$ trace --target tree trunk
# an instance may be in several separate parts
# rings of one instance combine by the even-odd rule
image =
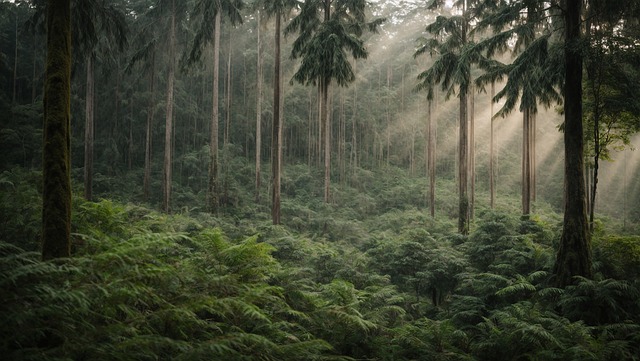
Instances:
[[[533,110],[530,115],[530,135],[529,139],[530,141],[530,153],[531,161],[530,159],[531,173],[531,179],[530,183],[531,191],[531,199],[534,203],[536,199],[536,134],[537,112]]]
[[[324,199],[323,197],[325,203],[329,203],[330,199],[330,185],[331,163],[331,121],[329,101],[329,96],[330,78],[326,77],[322,80],[322,112],[324,131]]]
[[[473,86],[470,87],[471,90],[469,96],[469,172],[470,188],[469,211],[469,219],[474,219],[475,199],[475,184],[476,180],[475,165],[475,90]]]
[[[18,65],[18,46],[19,42],[18,35],[18,14],[16,9],[15,22],[15,33],[14,58],[13,75],[12,98],[12,106],[16,105],[17,82],[18,69],[17,71]]]
[[[215,16],[214,31],[214,56],[213,81],[212,118],[210,128],[210,151],[209,174],[208,190],[207,194],[209,210],[213,213],[217,213],[219,205],[218,166],[218,141],[219,103],[219,60],[221,13],[219,12]]]
[[[38,90],[36,86],[37,82],[37,76],[36,76],[38,68],[37,65],[38,46],[37,41],[38,37],[34,34],[33,50],[32,55],[33,53],[32,72],[31,86],[32,88],[31,101],[32,105],[35,104],[36,94]]]
[[[273,111],[272,144],[272,181],[273,185],[272,194],[272,221],[274,225],[280,224],[281,220],[280,198],[281,194],[281,187],[280,183],[281,177],[282,143],[281,107],[281,90],[280,86],[281,80],[280,56],[281,36],[281,14],[277,13],[275,21],[275,29],[274,38],[275,42],[274,61],[274,81],[273,85],[274,89]]]
[[[263,84],[262,63],[262,48],[260,32],[261,24],[260,10],[257,13],[257,66],[256,104],[256,156],[255,165],[256,169],[255,184],[255,202],[260,203],[261,173],[261,149],[262,145],[261,142],[262,132],[261,128],[262,106],[262,88]]]
[[[71,54],[71,23],[70,0],[49,0],[47,8],[47,54],[44,99],[43,177],[42,247],[42,256],[44,260],[70,256],[71,200],[70,157],[70,98]]]
[[[358,166],[358,153],[357,148],[358,144],[357,139],[357,124],[358,112],[357,108],[358,104],[357,80],[353,86],[353,106],[352,129],[351,141],[350,164],[350,168],[355,174],[355,171]],[[356,75],[357,72],[357,59],[354,59],[354,64],[353,68]]]
[[[469,231],[469,209],[468,186],[468,139],[467,92],[462,90],[460,94],[459,117],[459,134],[458,165],[458,175],[459,209],[458,232],[464,235],[467,235]]]
[[[225,118],[226,118],[225,124],[224,135],[224,148],[228,145],[229,141],[229,137],[231,117],[232,90],[232,36],[232,32],[230,28],[229,33],[229,47],[227,61],[226,92],[225,112],[226,114]]]
[[[173,108],[174,94],[176,42],[175,37],[175,0],[172,0],[172,8],[170,28],[169,39],[169,66],[167,84],[166,119],[165,120],[165,144],[163,168],[163,199],[162,208],[164,212],[168,213],[172,210],[170,209],[172,180],[172,150],[173,128]]]
[[[149,75],[150,77],[150,88],[151,94],[148,106],[145,137],[145,160],[143,182],[143,193],[144,201],[148,201],[150,194],[151,172],[152,141],[152,131],[155,112],[155,48],[152,54],[151,63],[151,67]]]
[[[89,54],[86,59],[86,85],[85,108],[85,122],[84,145],[84,198],[90,202],[92,199],[93,169],[94,147],[94,99],[95,101],[94,92],[94,69],[93,56]]]
[[[469,209],[468,186],[468,157],[469,153],[468,148],[469,143],[468,130],[468,99],[469,87],[460,86],[459,103],[459,114],[458,169],[458,185],[459,201],[458,230],[460,234],[467,235],[469,231]],[[461,35],[462,37],[461,42],[466,45],[467,39],[467,33],[468,25],[466,21],[462,24]],[[463,18],[466,18],[466,0],[463,3]]]
[[[429,180],[429,204],[430,214],[432,218],[435,218],[435,191],[436,185],[435,183],[436,179],[435,174],[436,176],[436,141],[435,116],[434,112],[432,112],[433,100],[428,100],[427,114],[428,120],[428,127],[427,131],[428,137],[427,165]]]
[[[522,213],[524,217],[528,217],[530,215],[531,197],[531,174],[530,135],[530,121],[532,112],[533,112],[531,108],[527,108],[522,111],[523,117],[523,129],[522,152],[521,179],[521,187]]]
[[[582,4],[582,0],[566,0],[565,21],[565,65],[566,73],[564,93],[565,128],[564,133],[565,155],[565,208],[562,234],[554,268],[555,282],[560,288],[572,284],[575,276],[592,277],[591,253],[587,219],[585,209],[585,191],[583,145],[582,110],[582,56],[579,44],[581,39],[580,19]]]
[[[489,169],[490,197],[490,208],[493,209],[495,208],[495,198],[496,194],[495,183],[495,151],[494,128],[494,124],[493,120],[494,112],[494,104],[493,99],[495,95],[495,83],[493,82],[491,83],[490,104],[490,146]]]

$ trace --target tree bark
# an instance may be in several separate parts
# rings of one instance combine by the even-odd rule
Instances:
[[[494,104],[493,99],[495,95],[495,84],[493,81],[491,85],[490,102],[490,147],[489,170],[490,196],[490,208],[493,209],[495,208],[495,197],[496,193],[495,184],[495,151],[494,128],[494,124],[493,120],[494,112]]]
[[[262,131],[261,127],[262,109],[262,88],[263,84],[262,63],[262,49],[260,29],[261,27],[261,18],[260,11],[258,11],[257,16],[257,66],[256,104],[256,156],[255,165],[256,169],[255,184],[255,202],[260,203],[261,173],[261,151],[262,143],[261,145]]]
[[[579,44],[581,38],[580,20],[582,4],[582,0],[566,0],[565,21],[565,68],[566,72],[564,94],[565,127],[564,132],[565,158],[565,208],[562,234],[554,268],[555,282],[560,288],[572,284],[575,276],[592,277],[591,253],[587,219],[585,209],[585,190],[583,144],[582,111],[582,57]]]
[[[469,219],[474,219],[475,199],[475,184],[476,180],[475,165],[475,90],[473,86],[471,86],[471,90],[469,96],[469,180],[470,184],[469,211]]]
[[[469,89],[461,86],[459,97],[459,123],[458,176],[459,209],[458,222],[458,231],[460,234],[467,235],[469,231],[469,209],[468,186],[468,113],[467,109],[468,103],[468,95]],[[462,38],[461,40],[464,45],[467,40],[467,24],[463,23],[461,32]],[[463,16],[466,20],[466,0],[463,9]]]
[[[93,170],[94,148],[94,131],[95,127],[94,122],[94,91],[95,87],[94,82],[94,69],[93,56],[89,54],[86,59],[86,84],[85,107],[85,122],[84,145],[84,198],[90,202],[92,199]]]
[[[153,121],[155,113],[155,48],[152,54],[150,75],[150,88],[151,94],[148,107],[145,136],[145,158],[143,182],[143,193],[144,201],[148,201],[150,194],[151,172],[152,141],[152,133]]]
[[[331,121],[329,101],[329,94],[330,78],[326,77],[322,80],[322,112],[324,131],[324,196],[323,198],[325,203],[329,203],[330,199],[330,185],[331,163]]]
[[[280,205],[281,187],[280,183],[281,179],[282,143],[282,133],[280,101],[281,95],[281,90],[280,86],[281,80],[280,56],[281,36],[281,14],[276,14],[274,40],[275,40],[274,63],[274,87],[272,139],[272,181],[273,185],[272,194],[272,223],[276,225],[281,223],[281,210]]]
[[[47,8],[47,54],[45,84],[44,105],[43,173],[42,249],[42,256],[44,260],[70,256],[71,200],[70,157],[70,95],[71,57],[71,21],[70,0],[49,0]]]
[[[168,213],[172,210],[170,209],[172,180],[172,150],[173,128],[173,110],[174,92],[175,70],[175,48],[176,44],[175,35],[175,0],[172,0],[172,10],[170,26],[169,41],[169,64],[167,86],[166,116],[165,121],[165,144],[163,168],[163,199],[162,208],[164,212]]]
[[[231,115],[232,91],[232,35],[233,33],[230,28],[229,33],[229,47],[227,59],[226,90],[226,98],[225,107],[226,119],[225,123],[224,136],[224,146],[226,147],[229,143]]]
[[[531,108],[527,108],[522,111],[523,117],[523,129],[522,152],[521,179],[521,190],[522,214],[524,217],[528,217],[531,211],[530,209],[531,205],[531,158],[530,151],[531,153],[530,144],[531,144],[530,137],[530,123],[532,111]]]
[[[433,104],[433,100],[428,100],[427,114],[428,118],[428,130],[427,128],[428,140],[427,163],[429,182],[429,202],[430,216],[435,219],[435,193],[436,185],[435,183],[436,179],[435,174],[436,176],[436,140],[435,119],[435,115],[432,110]]]
[[[19,42],[18,35],[18,14],[16,9],[15,22],[15,33],[14,58],[13,75],[12,98],[12,106],[16,105],[17,82],[18,68],[18,46]]]
[[[219,60],[221,12],[218,12],[215,17],[214,30],[214,66],[213,73],[212,118],[210,128],[210,151],[209,174],[208,190],[207,194],[209,210],[213,213],[217,213],[219,205],[218,166],[218,141],[219,103]]]

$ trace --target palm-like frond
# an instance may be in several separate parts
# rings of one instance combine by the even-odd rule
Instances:
[[[365,11],[367,1],[359,0],[341,0],[333,3],[329,10],[325,9],[325,1],[305,1],[302,5],[299,14],[291,20],[285,29],[285,33],[289,34],[295,32],[299,33],[298,37],[294,40],[291,55],[293,59],[302,58],[301,64],[292,79],[305,85],[316,84],[319,80],[334,79],[340,86],[345,86],[356,79],[351,65],[348,59],[348,53],[355,59],[366,58],[368,54],[363,41],[360,37],[365,29],[374,30],[382,23],[383,19],[376,19],[370,22],[366,22]],[[323,20],[324,11],[330,11],[331,13],[327,20]]]

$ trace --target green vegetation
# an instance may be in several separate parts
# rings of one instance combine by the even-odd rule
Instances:
[[[46,63],[46,39],[44,28],[45,0],[0,1],[0,247],[0,358],[10,360],[561,360],[640,360],[640,190],[637,183],[638,156],[627,148],[637,144],[637,103],[639,2],[585,1],[584,26],[559,5],[580,1],[458,1],[267,0],[147,0],[71,1],[71,27],[72,45],[70,89],[53,95],[69,97],[65,132],[71,139],[55,145],[44,138]],[[43,255],[47,218],[44,184],[61,185],[43,169],[56,156],[70,168],[64,193],[70,219],[48,223],[66,231],[65,254]],[[566,194],[563,161],[587,162],[587,194]],[[576,71],[570,91],[560,85],[567,81],[563,63],[568,57],[584,65],[582,92]],[[561,114],[571,92],[573,126],[582,119],[584,132],[563,123]],[[584,38],[576,46],[565,47],[567,23]],[[584,160],[578,143],[564,144],[562,130],[584,141]],[[587,208],[567,218],[563,207],[584,202]],[[337,86],[315,66],[332,64]],[[569,236],[586,241],[579,246],[589,257],[567,242]],[[566,231],[577,224],[586,235]],[[521,116],[508,114],[520,104]]]
[[[340,205],[326,205],[319,194],[314,202],[305,203],[308,194],[293,196],[285,209],[296,208],[297,222],[287,214],[293,226],[272,226],[268,206],[218,217],[184,208],[180,214],[166,215],[135,205],[106,200],[92,202],[73,197],[73,258],[41,262],[38,251],[38,206],[38,174],[16,169],[2,173],[2,240],[0,248],[1,348],[8,360],[105,359],[142,360],[150,359],[325,360],[510,360],[525,357],[544,360],[633,360],[640,351],[640,290],[638,282],[640,250],[636,236],[600,236],[593,240],[597,274],[594,280],[582,279],[563,290],[553,287],[549,279],[561,227],[560,216],[551,212],[522,221],[517,216],[517,203],[512,212],[480,211],[469,236],[456,235],[455,218],[439,221],[428,216],[428,210],[408,204],[383,211],[372,197],[379,189],[360,194],[337,186],[336,192],[355,195]],[[306,180],[307,168],[291,168],[288,177]],[[380,187],[392,181],[381,174],[371,186]],[[250,178],[245,197],[252,198]]]

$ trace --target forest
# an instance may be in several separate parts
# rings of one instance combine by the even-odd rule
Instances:
[[[640,0],[0,0],[0,352],[2,360],[494,360],[640,360],[640,158],[635,148],[640,145]]]

